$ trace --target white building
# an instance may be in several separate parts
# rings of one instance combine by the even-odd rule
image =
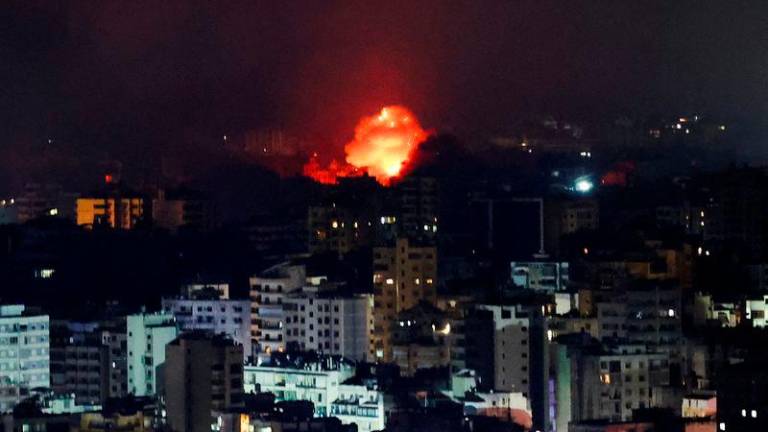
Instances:
[[[315,417],[336,416],[345,424],[355,423],[361,432],[370,432],[385,429],[384,414],[383,393],[365,386],[342,384],[354,375],[354,367],[336,360],[326,359],[315,363],[282,365],[282,366],[244,366],[244,382],[245,392],[266,392],[273,393],[278,401],[306,400],[314,403]]]
[[[159,369],[164,365],[165,359],[166,345],[177,337],[178,331],[174,316],[170,314],[158,313],[147,314],[142,313],[127,316],[128,380],[128,392],[136,396],[155,395],[158,391],[157,384],[159,384],[158,375]]]
[[[289,295],[284,299],[285,319],[285,339],[288,344],[294,343],[302,350],[313,350],[327,354],[338,355],[357,361],[372,361],[373,357],[372,332],[373,328],[373,295],[340,296],[333,293],[313,292],[302,292]]]
[[[754,299],[750,299],[746,301],[746,318],[752,321],[752,327],[757,327],[764,328],[768,322],[768,318],[765,313],[768,309],[768,295],[764,295],[760,298]]]
[[[171,314],[175,317],[181,331],[203,330],[226,335],[242,346],[246,358],[252,356],[252,348],[250,332],[251,321],[250,301],[246,300],[178,298],[164,298],[162,302],[162,308],[164,312]]]
[[[285,342],[283,300],[287,294],[300,289],[306,282],[306,272],[304,266],[284,264],[273,266],[261,274],[250,278],[251,316],[251,338],[257,345],[254,351],[267,355],[272,352],[285,350]]]
[[[39,387],[50,388],[49,327],[49,316],[32,314],[22,305],[2,305],[0,309],[0,411],[5,412],[10,410],[21,400],[29,396],[31,389]]]
[[[565,262],[555,262],[536,261],[532,262],[511,262],[511,279],[514,284],[523,288],[532,290],[552,292],[565,290],[569,282],[569,263]]]

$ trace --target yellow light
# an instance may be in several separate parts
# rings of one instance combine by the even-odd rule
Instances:
[[[450,323],[446,323],[445,327],[438,332],[444,335],[449,335],[451,332],[451,327]]]
[[[240,414],[240,430],[241,432],[245,432],[250,430],[250,419],[249,415],[245,414]]]

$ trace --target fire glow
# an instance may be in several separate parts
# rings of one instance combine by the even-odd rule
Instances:
[[[359,121],[355,129],[354,139],[345,146],[346,162],[342,163],[335,161],[331,162],[327,168],[322,168],[315,156],[304,166],[303,173],[321,183],[331,184],[336,183],[339,177],[359,176],[367,174],[373,177],[382,185],[389,185],[393,178],[398,177],[413,158],[419,145],[426,140],[428,133],[424,130],[410,110],[402,106],[386,106],[377,115],[364,117]]]

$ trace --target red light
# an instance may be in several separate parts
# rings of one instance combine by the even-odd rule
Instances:
[[[105,183],[110,184],[113,182],[113,176],[110,174],[106,174],[104,178],[105,182]]]

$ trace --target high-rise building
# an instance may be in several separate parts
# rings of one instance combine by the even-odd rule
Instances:
[[[172,431],[180,432],[210,432],[215,421],[213,413],[243,407],[243,349],[241,345],[223,336],[197,331],[183,334],[166,345],[165,395],[168,423]]]
[[[437,234],[439,204],[438,183],[436,178],[414,175],[405,176],[396,186],[396,193],[399,204],[399,219],[400,235],[406,237],[417,239],[427,242],[434,241]]]
[[[101,323],[99,331],[102,339],[102,344],[106,346],[108,350],[107,362],[109,370],[107,380],[107,389],[106,393],[109,398],[122,398],[128,394],[128,373],[127,356],[128,352],[127,343],[126,317],[119,317]]]
[[[344,295],[334,292],[324,292],[305,292],[288,295],[284,300],[285,316],[285,336],[288,346],[294,345],[301,350],[314,350],[325,354],[338,355],[357,361],[373,361],[372,333],[373,329],[373,296],[369,294]]]
[[[4,412],[10,410],[21,400],[29,396],[32,389],[41,387],[46,388],[50,387],[49,329],[49,319],[47,315],[38,314],[26,309],[24,305],[2,305],[0,311],[0,354],[0,411]]]
[[[479,304],[469,309],[465,317],[464,330],[464,351],[466,367],[476,371],[483,388],[509,392],[520,392],[530,400],[534,429],[546,430],[548,421],[547,410],[549,404],[548,377],[547,322],[543,315],[543,306],[536,304],[527,305],[517,304]]]
[[[642,345],[620,346],[612,350],[600,352],[575,352],[570,355],[570,368],[568,374],[570,378],[571,421],[597,420],[626,421],[631,420],[634,410],[652,407],[652,388],[669,384],[669,368],[668,355],[661,353],[649,353]]]
[[[127,316],[127,342],[128,354],[127,358],[128,370],[128,392],[136,396],[154,395],[158,393],[158,385],[163,383],[160,375],[164,366],[166,353],[165,346],[178,335],[177,324],[173,315],[164,313],[141,313]]]
[[[221,299],[216,296],[207,296],[198,294],[191,297],[167,298],[162,299],[162,310],[174,315],[181,331],[204,330],[209,331],[215,334],[222,334],[227,336],[243,346],[243,351],[246,358],[253,355],[250,331],[251,323],[250,300],[239,300]]]
[[[399,312],[413,307],[423,300],[434,305],[436,301],[437,253],[434,246],[421,246],[410,243],[408,239],[398,239],[394,246],[373,248],[374,319],[375,353],[377,359],[390,360],[392,355],[391,348],[391,326]]]
[[[51,387],[54,392],[60,394],[74,394],[76,403],[81,405],[88,404],[92,405],[101,403],[108,398],[110,372],[109,357],[109,347],[103,344],[98,322],[81,323],[62,321],[52,321],[50,327],[51,340],[50,345],[50,361]]]
[[[254,352],[266,354],[276,351],[281,351],[285,349],[285,335],[284,331],[285,319],[283,304],[286,294],[299,290],[306,282],[306,271],[304,267],[299,265],[280,264],[266,270],[259,275],[250,278],[251,317],[251,337],[256,345]]]

